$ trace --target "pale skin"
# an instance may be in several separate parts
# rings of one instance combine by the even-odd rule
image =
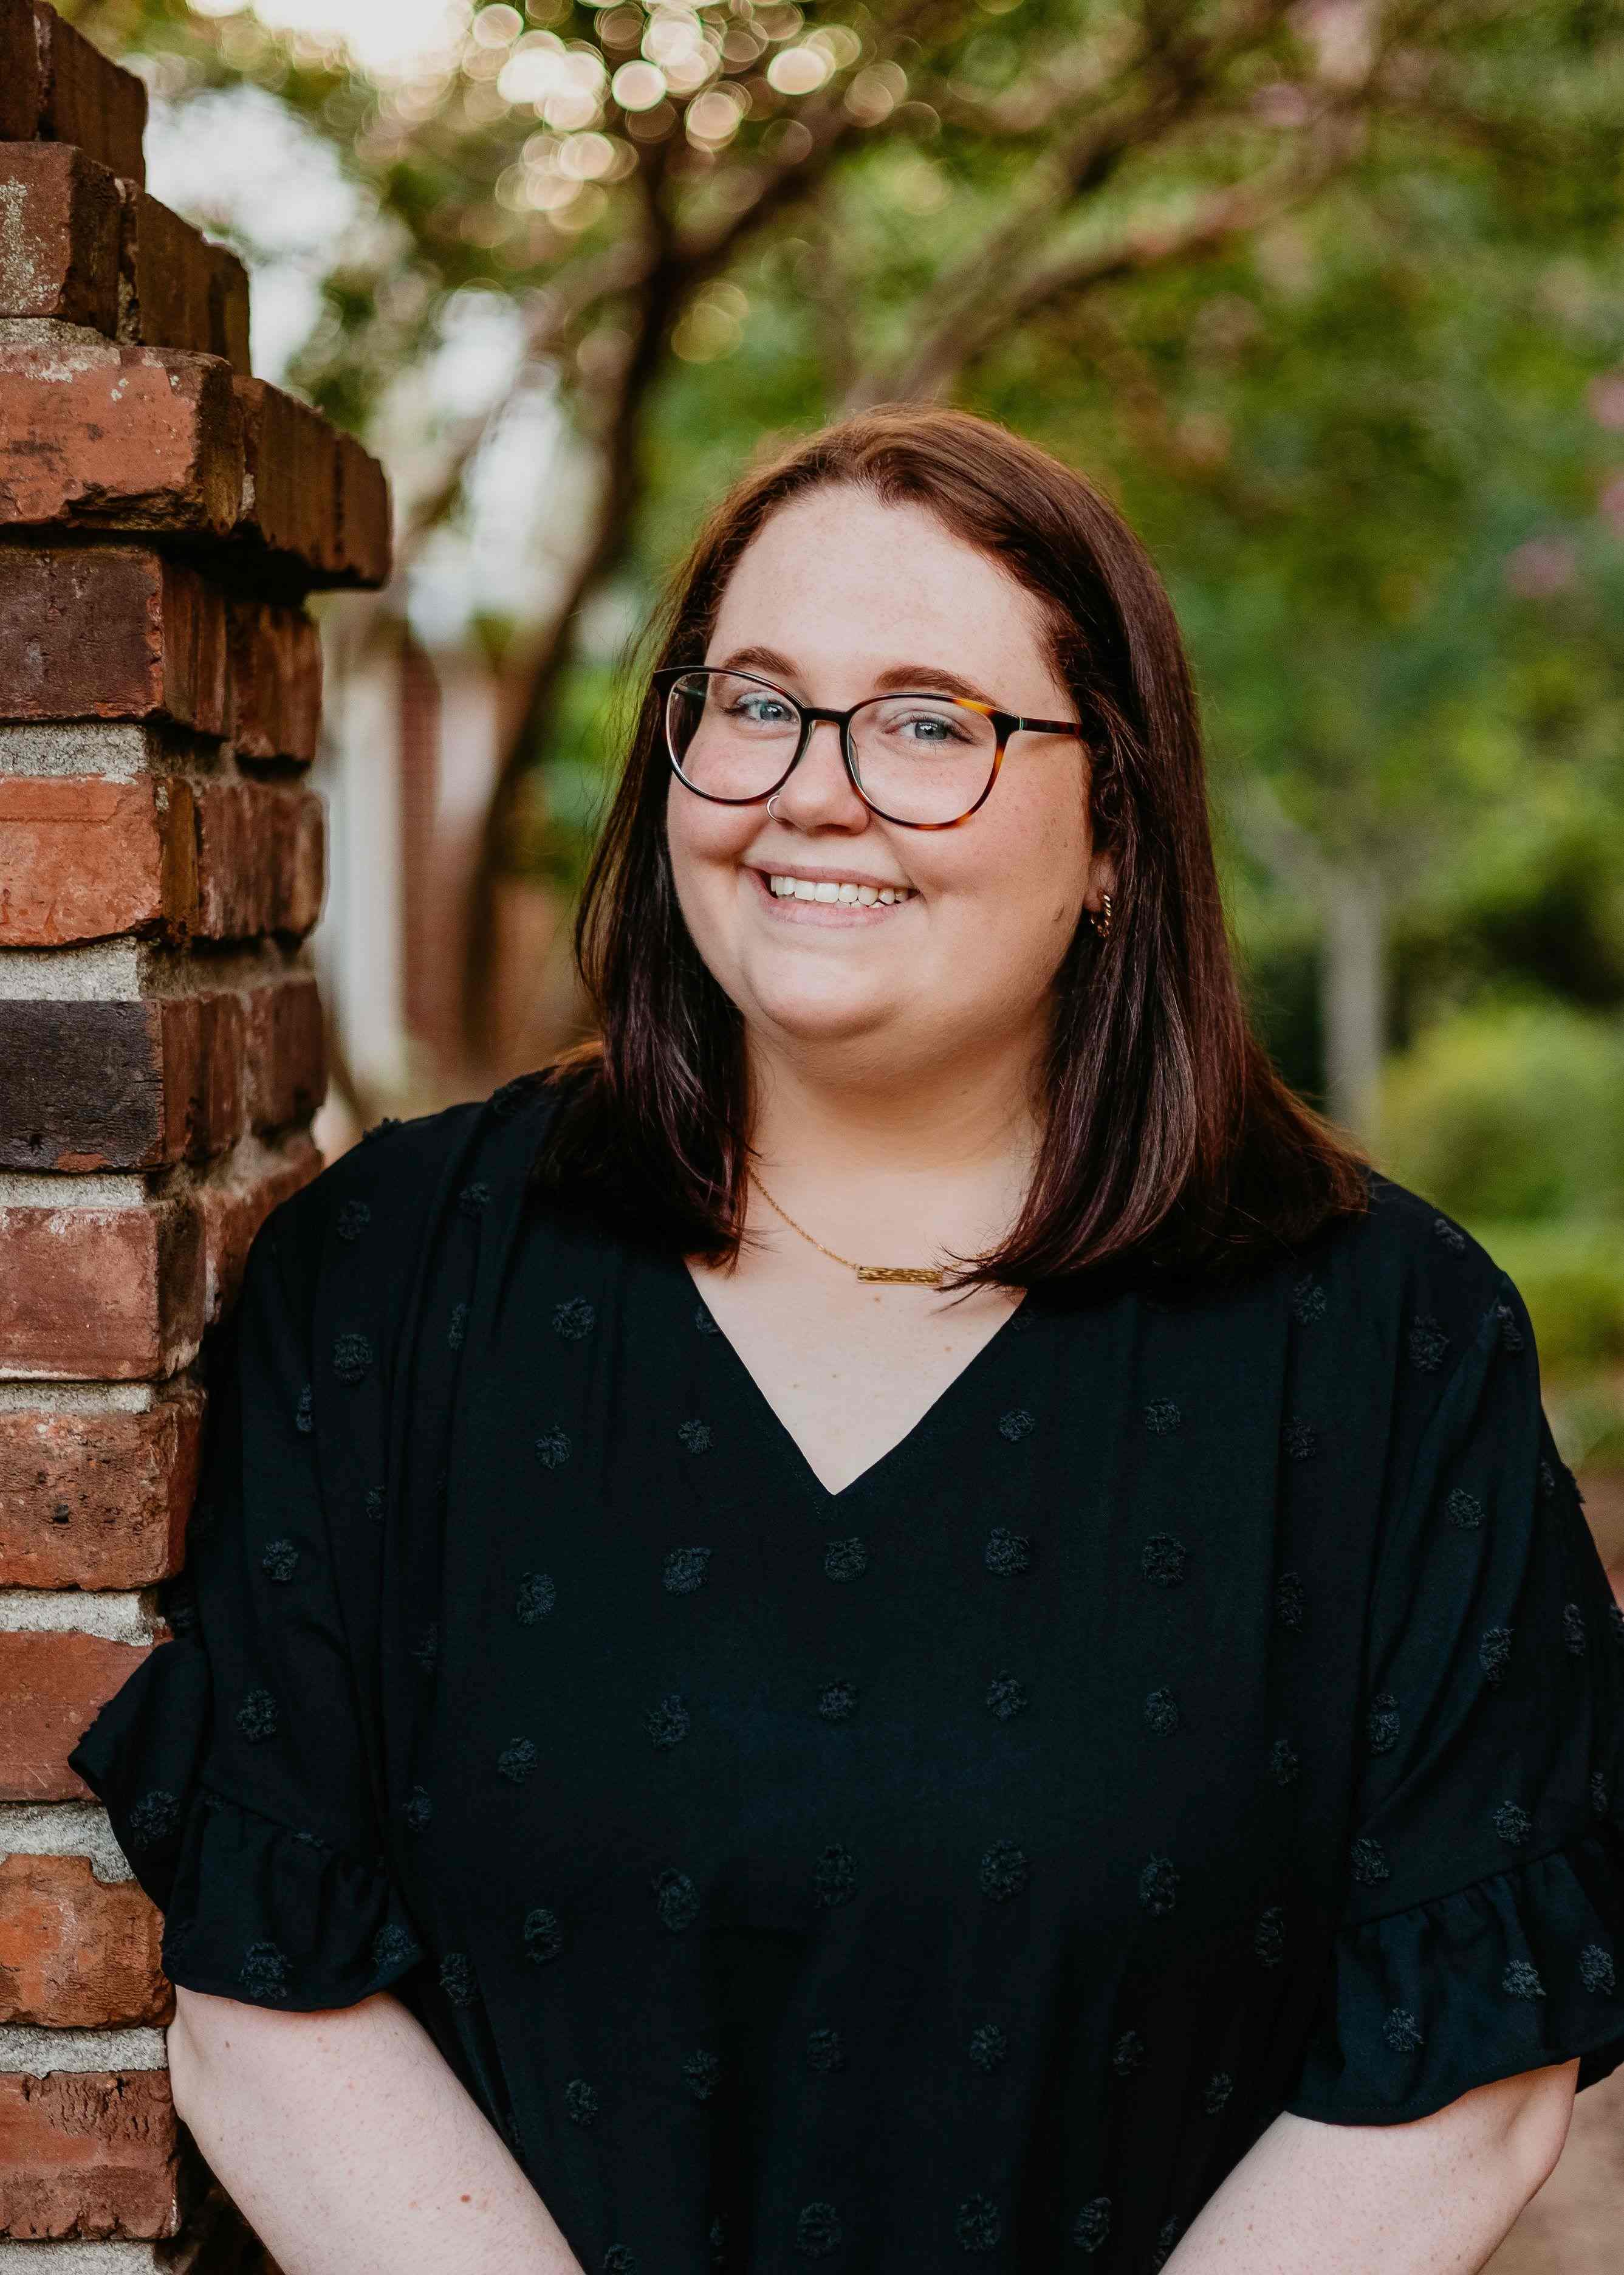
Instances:
[[[1078,921],[1115,887],[1109,855],[1091,842],[1083,742],[1016,734],[991,799],[962,828],[927,834],[880,820],[851,789],[832,727],[820,726],[774,808],[707,805],[672,781],[667,828],[680,903],[700,953],[744,1021],[757,1170],[776,1199],[826,1247],[865,1263],[925,1264],[986,1249],[1014,1221],[1039,1133],[1033,1081],[1052,979]],[[286,2275],[381,2275],[420,2262],[457,2275],[579,2275],[578,2264],[535,2191],[413,2017],[388,1992],[330,2013],[291,2015],[181,1989],[168,2039],[177,2107]],[[1412,2124],[1343,2128],[1281,2113],[1217,2189],[1167,2262],[1168,2275],[1470,2275],[1483,2267],[1554,2165],[1568,2130],[1577,2061],[1484,2084]],[[780,510],[743,556],[724,593],[706,661],[772,654],[777,682],[812,704],[844,707],[901,666],[948,669],[1003,709],[1052,720],[1076,717],[1030,595],[922,509],[828,487]],[[836,1493],[908,1432],[1008,1317],[1017,1295],[981,1289],[953,1306],[931,1289],[863,1284],[752,1198],[748,1243],[732,1271],[688,1260],[696,1284],[820,1484]],[[908,886],[914,897],[891,909],[832,909],[772,899],[761,881],[774,871]]]

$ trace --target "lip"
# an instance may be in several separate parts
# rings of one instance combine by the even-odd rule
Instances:
[[[772,864],[756,862],[744,864],[765,880],[781,874],[813,882],[830,881],[873,886],[876,889],[913,890],[905,881],[856,869],[796,862]]]
[[[897,881],[859,871],[797,862],[767,868],[753,864],[741,865],[755,881],[755,894],[769,918],[781,923],[820,926],[826,928],[853,928],[895,920],[913,904],[913,901],[871,904],[814,902],[773,896],[768,880],[774,875],[785,875],[813,881],[830,881],[872,885],[877,889],[912,889],[898,887]]]

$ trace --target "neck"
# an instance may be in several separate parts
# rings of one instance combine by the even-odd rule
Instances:
[[[774,1198],[831,1246],[849,1237],[869,1250],[884,1247],[887,1261],[918,1262],[940,1249],[983,1249],[1002,1236],[1018,1210],[1035,1163],[1042,1122],[1032,1101],[1035,1048],[1024,1034],[932,1067],[890,1062],[882,1076],[839,1054],[752,1046],[750,1055],[753,1166]]]

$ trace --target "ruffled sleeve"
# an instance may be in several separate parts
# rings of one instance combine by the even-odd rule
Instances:
[[[1605,2077],[1624,2055],[1624,1621],[1543,1412],[1533,1333],[1516,1289],[1502,1275],[1427,1423],[1383,1540],[1371,1594],[1347,1894],[1312,2034],[1285,2107],[1297,2115],[1349,2125],[1400,2122],[1428,2115],[1480,2084],[1579,2057],[1579,2088]]]
[[[188,1530],[185,1569],[165,1599],[174,1638],[155,1649],[81,1736],[71,1765],[102,1802],[136,1878],[165,1915],[162,1961],[173,1983],[249,2003],[301,2011],[349,2005],[408,1973],[424,1953],[384,1856],[363,1724],[362,1699],[336,1579],[336,1551],[315,1460],[310,1329],[321,1201],[313,1186],[272,1213],[253,1242],[238,1306],[217,1340],[203,1476]]]

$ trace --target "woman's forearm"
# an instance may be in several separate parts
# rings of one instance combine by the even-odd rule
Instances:
[[[1166,2275],[1478,2275],[1553,2166],[1567,2133],[1576,2061],[1477,2088],[1446,2108],[1409,2124],[1346,2127],[1280,2114],[1204,2205],[1167,2264]]]
[[[398,2275],[402,2267],[426,2266],[447,2275],[578,2275],[580,2265],[518,2165],[413,2016],[387,1992],[344,2009],[288,2014],[182,1990],[169,2041],[176,2105],[215,2173],[286,2275]]]

